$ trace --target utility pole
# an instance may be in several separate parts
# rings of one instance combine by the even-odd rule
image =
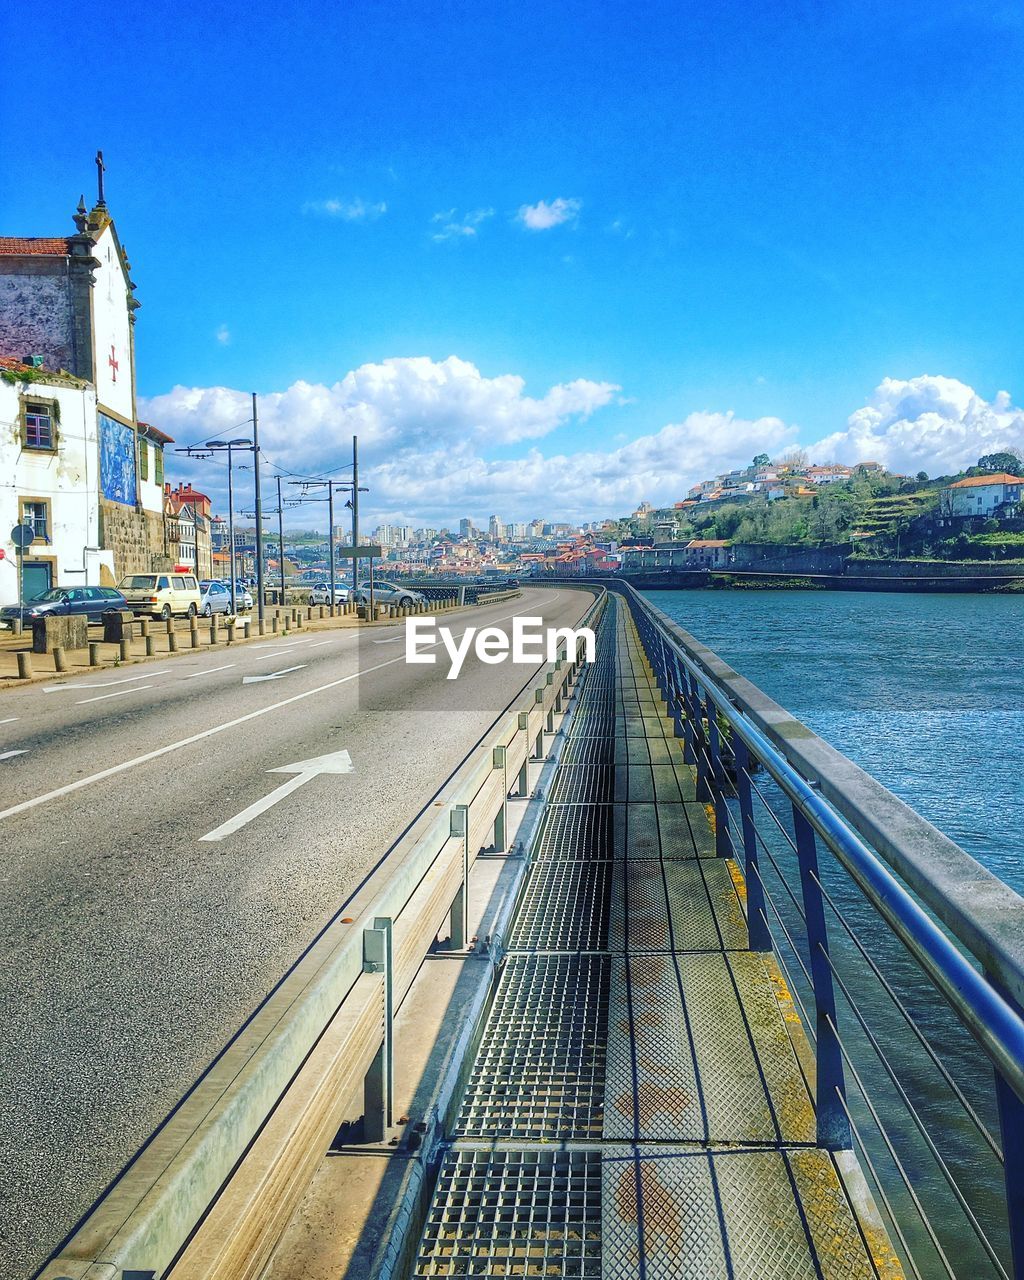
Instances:
[[[359,562],[358,556],[359,538],[359,524],[358,511],[359,507],[358,438],[354,434],[353,439],[353,459],[352,466],[353,470],[352,491],[352,534],[353,558],[352,579],[353,591],[358,590]]]
[[[233,519],[233,484],[232,445],[228,442],[228,489],[229,511],[228,519],[229,523],[229,575],[232,616],[237,616],[236,599],[234,526]]]
[[[280,475],[276,479],[277,486],[278,508],[279,540],[280,594],[279,604],[283,607],[285,603],[285,577],[283,531],[283,506]]]
[[[336,579],[335,548],[334,519],[334,503],[333,498],[335,486],[333,482],[328,482],[329,528],[329,553],[330,575],[330,600],[331,616],[334,616]]]
[[[258,620],[262,623],[264,619],[264,576],[260,459],[261,457],[258,430],[257,397],[255,391],[252,395],[252,415],[255,499],[257,599]]]

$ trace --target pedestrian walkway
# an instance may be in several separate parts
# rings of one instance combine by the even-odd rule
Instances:
[[[852,1155],[817,1149],[811,1091],[814,1058],[772,958],[748,950],[742,875],[733,860],[716,857],[713,831],[627,609],[611,600],[596,660],[584,676],[509,941],[509,950],[426,1220],[415,1276],[574,1276],[617,1280],[715,1277],[846,1280],[903,1275],[878,1223]]]

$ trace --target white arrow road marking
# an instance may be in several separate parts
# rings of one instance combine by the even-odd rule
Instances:
[[[267,675],[255,676],[247,676],[243,677],[243,684],[258,682],[264,682],[277,679],[291,672],[304,668],[306,664],[300,664]]]
[[[149,685],[135,685],[131,688],[114,693],[96,696],[83,700],[76,701],[75,705],[83,705],[97,701],[128,695],[152,687]]]
[[[1,753],[0,754],[0,761],[27,754],[27,749],[22,749],[20,750],[13,750]]]
[[[65,690],[76,690],[112,687],[155,678],[169,673],[167,669],[156,671],[150,671],[134,676],[111,681],[67,682],[43,687],[43,693],[50,693]]]
[[[19,717],[11,717],[1,720],[0,719],[0,724],[5,724],[15,722]]]
[[[230,663],[224,665],[202,671],[196,672],[184,678],[188,679],[195,678],[216,672],[232,668],[237,664]]]
[[[272,773],[288,773],[296,775],[261,799],[257,801],[217,828],[200,838],[201,843],[219,841],[232,834],[319,774],[335,774],[350,773],[354,771],[350,756],[346,749],[323,756],[268,770]]]

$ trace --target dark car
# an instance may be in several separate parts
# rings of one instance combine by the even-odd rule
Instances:
[[[19,616],[23,616],[26,623],[45,616],[84,615],[92,622],[101,622],[104,611],[125,609],[128,605],[125,596],[117,589],[105,587],[75,587],[71,588],[55,587],[25,601],[20,611],[18,605],[9,605],[0,609],[0,622],[8,625]]]

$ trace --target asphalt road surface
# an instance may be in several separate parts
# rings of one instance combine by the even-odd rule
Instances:
[[[397,627],[304,633],[0,693],[0,1097],[0,1278],[21,1280],[40,1265],[528,680],[532,669],[507,663],[486,666],[470,655],[457,681],[446,681],[447,663],[407,666]],[[550,626],[575,624],[593,598],[580,590],[528,589],[517,599],[441,617],[457,636],[468,625],[510,628],[513,615],[542,616]],[[354,772],[314,775],[238,826],[239,816],[297,775],[269,771],[337,751],[348,751]]]

